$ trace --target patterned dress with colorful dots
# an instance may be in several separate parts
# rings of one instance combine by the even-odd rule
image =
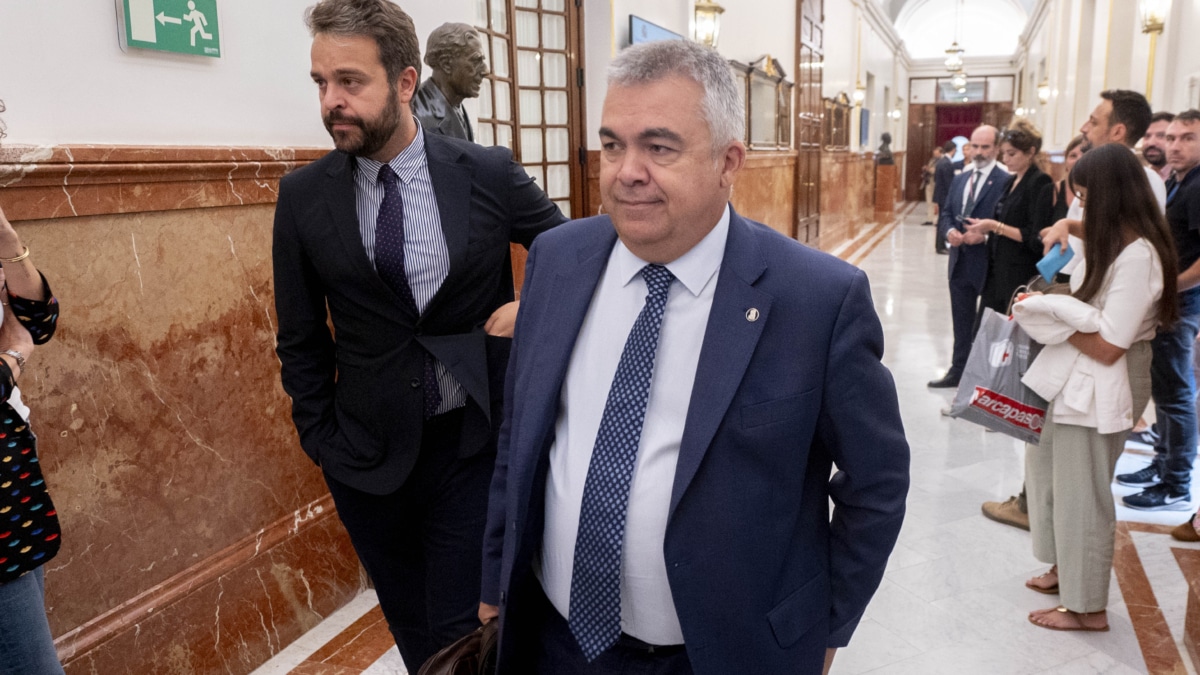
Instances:
[[[27,421],[7,402],[15,389],[13,374],[6,362],[0,359],[0,477],[0,583],[11,581],[49,561],[59,550],[61,534],[57,515],[40,468],[36,447],[36,438]],[[43,280],[47,301],[34,301],[9,295],[9,300],[15,316],[29,331],[35,344],[43,344],[51,338],[55,330],[59,313],[58,303]]]

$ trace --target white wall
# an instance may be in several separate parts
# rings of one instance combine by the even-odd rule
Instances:
[[[301,16],[311,0],[220,0],[218,4],[222,46],[221,58],[190,57],[134,49],[125,54],[119,46],[114,0],[47,2],[40,0],[7,0],[0,3],[0,94],[9,109],[4,115],[10,144],[82,144],[304,146],[330,146],[330,140],[320,121],[315,88],[308,75],[310,41]],[[410,0],[401,3],[413,17],[421,43],[431,30],[445,21],[474,22],[473,0]]]
[[[870,110],[871,117],[869,129],[870,141],[866,146],[859,146],[859,120],[857,110],[852,116],[851,147],[861,151],[877,150],[881,133],[888,130],[893,136],[892,150],[902,150],[906,148],[907,105],[900,106],[904,116],[898,121],[891,120],[886,114],[896,107],[896,97],[907,102],[909,73],[903,62],[903,56],[894,49],[889,41],[872,23],[862,8],[849,0],[825,3],[825,58],[823,88],[823,97],[835,98],[841,91],[852,97],[857,82],[868,84],[868,74],[874,77],[864,105]],[[884,101],[884,89],[890,90],[890,100]],[[861,53],[858,41],[861,34]]]
[[[589,149],[599,149],[598,132],[606,86],[606,70],[615,53],[629,44],[628,25],[632,14],[684,36],[692,36],[694,0],[584,0],[585,39],[585,86],[588,126],[586,137]],[[722,3],[725,7],[718,44],[718,51],[727,58],[747,63],[768,52],[785,66],[790,80],[795,81],[794,66],[789,66],[795,58],[795,0],[740,0]]]

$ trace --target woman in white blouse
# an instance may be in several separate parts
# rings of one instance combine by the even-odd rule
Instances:
[[[1034,556],[1054,567],[1025,584],[1034,591],[1061,596],[1059,607],[1031,612],[1029,621],[1047,629],[1075,631],[1108,631],[1107,606],[1115,532],[1115,515],[1111,486],[1115,464],[1123,449],[1126,432],[1145,408],[1149,397],[1150,341],[1159,326],[1170,326],[1177,318],[1176,259],[1171,236],[1142,167],[1130,151],[1118,143],[1092,149],[1079,160],[1069,178],[1076,197],[1086,203],[1084,259],[1071,276],[1071,295],[1033,295],[1015,304],[1014,317],[1034,339],[1046,345],[1022,380],[1050,403],[1039,444],[1026,448],[1026,478]]]

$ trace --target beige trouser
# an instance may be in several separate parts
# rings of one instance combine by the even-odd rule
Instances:
[[[936,222],[937,219],[935,213],[935,204],[933,200],[934,189],[935,189],[934,181],[930,180],[926,185],[925,190],[925,199],[927,207],[927,221]]]
[[[1115,513],[1111,484],[1116,463],[1123,450],[1127,433],[1099,434],[1095,428],[1053,423],[1052,403],[1048,410],[1039,446],[1026,444],[1026,487],[1034,556],[1042,562],[1058,565],[1060,603],[1067,609],[1078,612],[1097,612],[1107,607],[1115,534]],[[1148,342],[1138,342],[1126,354],[1132,393],[1134,419],[1144,410],[1150,395],[1150,347]]]

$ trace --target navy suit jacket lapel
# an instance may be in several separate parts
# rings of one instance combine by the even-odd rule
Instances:
[[[388,298],[406,315],[416,318],[407,304],[380,277],[371,261],[367,256],[359,226],[354,179],[354,161],[351,156],[342,154],[342,161],[334,162],[327,173],[331,180],[325,194],[325,200],[331,215],[331,221],[342,243],[354,271],[366,278],[379,294]]]
[[[350,260],[351,266],[359,273],[373,277],[386,289],[386,285],[378,276],[369,258],[367,257],[359,227],[354,180],[354,162],[352,157],[343,154],[340,161],[333,162],[327,174],[331,180],[325,192],[325,201],[330,211],[331,221],[339,236]]]
[[[617,237],[609,217],[596,217],[597,226],[582,237],[574,256],[564,255],[562,260],[547,261],[554,271],[548,291],[542,299],[526,298],[522,302],[532,302],[535,306],[523,307],[521,312],[534,311],[543,319],[537,332],[521,338],[522,348],[537,351],[533,367],[537,375],[530,379],[538,390],[518,393],[531,404],[538,403],[539,409],[529,411],[529,418],[543,421],[536,430],[537,436],[529,440],[519,439],[520,446],[540,453],[548,449],[547,441],[553,432],[558,415],[559,398],[574,347],[597,285],[605,269]],[[606,388],[610,383],[595,383]]]
[[[764,327],[770,318],[772,296],[754,286],[766,268],[753,225],[736,214],[732,209],[728,237],[702,346],[681,442],[669,511],[670,518],[693,479],[720,425],[728,417],[730,405],[748,367]],[[752,321],[748,312],[757,309],[757,317]]]
[[[466,263],[470,226],[472,173],[469,167],[459,162],[462,152],[435,134],[425,132],[423,136],[426,144],[427,165],[437,201],[442,230],[447,244],[450,265],[447,278],[426,309],[426,313],[439,304],[445,294],[441,291],[451,284],[451,280],[460,276]]]
[[[990,218],[995,215],[991,213],[976,213],[979,206],[984,203],[991,191],[1001,189],[1007,184],[1008,174],[996,165],[989,174],[983,185],[979,187],[974,205],[972,210],[972,214],[967,214],[973,217]],[[991,203],[994,205],[994,199]]]

